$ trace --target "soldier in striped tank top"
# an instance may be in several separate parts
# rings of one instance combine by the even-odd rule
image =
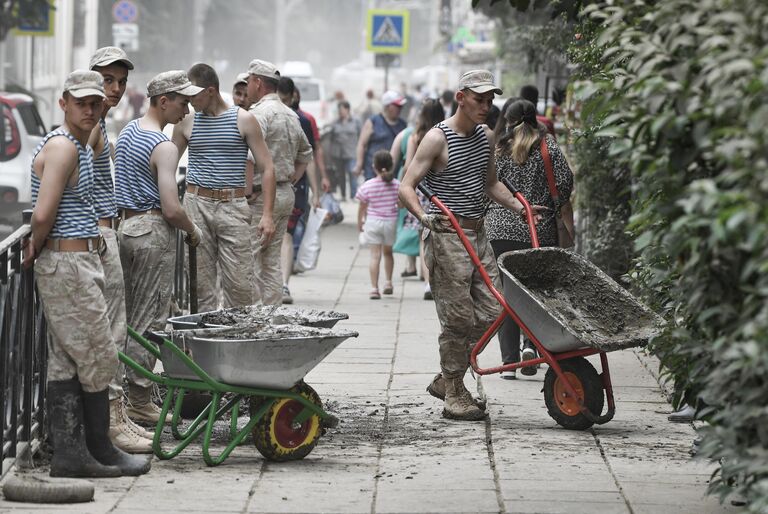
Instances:
[[[425,214],[414,189],[423,180],[456,216],[478,255],[488,275],[499,285],[498,272],[491,248],[486,238],[483,220],[490,197],[499,204],[516,212],[523,212],[523,207],[497,178],[491,145],[492,132],[484,123],[495,93],[503,93],[494,83],[493,74],[484,70],[473,70],[462,75],[455,98],[459,106],[455,114],[429,131],[423,138],[401,183],[400,199],[409,211],[420,219],[424,228],[425,262],[429,270],[430,282],[441,327],[439,346],[441,372],[427,388],[430,393],[444,400],[443,417],[462,420],[478,420],[485,417],[484,411],[464,386],[464,377],[469,364],[469,353],[473,345],[491,325],[502,309],[488,290],[459,239],[444,216],[433,206]]]
[[[103,76],[106,97],[98,125],[91,132],[89,143],[94,152],[94,205],[101,234],[108,249],[101,257],[105,278],[105,295],[107,303],[107,314],[110,321],[113,338],[119,344],[124,343],[126,332],[125,289],[116,231],[117,211],[112,174],[113,149],[107,133],[105,118],[110,109],[118,104],[125,93],[129,71],[135,68],[122,48],[104,47],[97,50],[91,58],[89,68]],[[125,414],[123,384],[124,366],[120,365],[109,387],[110,419],[109,436],[115,446],[129,453],[152,453],[152,434],[132,422]]]
[[[176,253],[176,228],[187,233],[186,243],[196,247],[201,239],[201,231],[189,218],[179,202],[176,180],[179,153],[176,147],[162,131],[165,125],[179,123],[188,112],[189,99],[202,90],[189,82],[185,71],[165,71],[154,77],[147,85],[150,107],[144,116],[127,124],[118,137],[116,148],[115,176],[117,208],[121,209],[122,219],[118,232],[121,260],[125,279],[127,323],[140,334],[148,330],[164,330],[170,306]],[[129,368],[127,372],[129,406],[126,410],[129,417],[136,421],[154,424],[160,419],[160,409],[150,399],[152,382]],[[156,358],[131,338],[126,339],[126,354],[147,369],[154,369]],[[164,420],[170,422],[170,415]]]
[[[223,308],[251,305],[253,296],[251,282],[253,267],[251,240],[251,226],[252,214],[246,198],[251,193],[253,181],[253,168],[248,167],[251,176],[246,176],[246,161],[249,149],[256,158],[257,168],[261,175],[262,192],[264,196],[264,210],[258,223],[258,231],[268,244],[275,231],[273,216],[275,193],[275,174],[271,156],[265,142],[259,124],[252,115],[236,106],[229,107],[220,95],[218,75],[210,65],[199,63],[190,68],[188,75],[192,83],[203,90],[190,101],[196,111],[174,127],[173,140],[181,154],[188,148],[187,192],[184,199],[185,208],[189,216],[202,231],[202,240],[197,252],[198,304],[201,311],[216,310],[219,306],[219,296],[216,289],[217,266],[219,271]]]
[[[50,475],[62,477],[110,477],[145,474],[151,466],[148,459],[127,454],[114,447],[108,436],[109,420],[108,386],[117,369],[117,346],[110,328],[105,295],[105,280],[100,257],[107,250],[99,233],[93,197],[94,182],[93,153],[87,141],[102,112],[104,96],[101,75],[92,71],[75,71],[68,76],[59,104],[64,112],[64,125],[46,136],[35,151],[31,168],[33,213],[31,222],[32,235],[24,263],[27,267],[34,262],[38,293],[42,302],[48,328],[47,401],[49,428],[54,448]]]

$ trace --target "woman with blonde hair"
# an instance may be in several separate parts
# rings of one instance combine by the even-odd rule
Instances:
[[[537,226],[538,236],[541,246],[558,246],[558,235],[555,216],[560,211],[566,225],[573,235],[573,213],[569,200],[573,187],[573,174],[562,152],[552,136],[543,131],[537,122],[535,105],[528,100],[519,100],[510,104],[498,126],[495,154],[498,179],[508,178],[532,205],[539,205],[548,207]],[[531,238],[525,219],[492,202],[485,220],[487,235],[496,257],[509,251],[531,248]],[[498,332],[503,362],[507,364],[520,361],[520,329],[511,319],[507,319]],[[541,149],[543,139],[548,153],[559,198],[558,206],[554,201],[550,192],[544,160]],[[522,354],[523,361],[536,357],[536,352],[531,342],[526,339]],[[521,369],[523,375],[536,375],[536,367],[526,367]],[[501,373],[503,378],[515,379],[515,370]]]

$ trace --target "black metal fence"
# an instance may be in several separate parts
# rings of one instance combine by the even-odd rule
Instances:
[[[14,462],[27,463],[37,449],[43,432],[44,395],[46,378],[46,330],[41,305],[35,291],[33,269],[23,270],[21,265],[23,244],[30,234],[29,217],[32,211],[24,211],[24,225],[0,243],[0,384],[2,391],[0,402],[0,414],[2,418],[2,431],[0,438],[2,445],[2,476]]]

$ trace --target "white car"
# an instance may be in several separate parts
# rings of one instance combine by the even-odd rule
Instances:
[[[30,169],[34,150],[45,135],[46,131],[39,114],[30,96],[16,93],[6,93],[0,92],[0,203],[4,204],[25,203],[31,202],[31,181]]]

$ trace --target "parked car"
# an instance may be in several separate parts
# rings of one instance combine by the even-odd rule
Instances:
[[[311,64],[305,61],[287,61],[281,69],[281,75],[292,78],[300,93],[301,99],[300,106],[302,110],[314,116],[319,128],[322,132],[323,127],[331,122],[333,118],[333,114],[328,112],[328,102],[326,101],[325,84],[323,80],[314,77]]]
[[[30,96],[16,93],[6,93],[0,92],[0,203],[31,203],[30,168],[34,150],[46,132],[41,118]]]

